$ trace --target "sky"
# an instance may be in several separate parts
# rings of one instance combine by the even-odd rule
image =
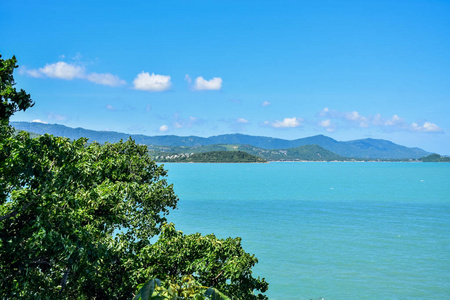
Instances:
[[[210,136],[233,133],[294,139],[321,134],[343,141],[368,138],[385,139],[400,144],[450,156],[450,1],[421,0],[357,1],[264,1],[178,1],[166,0],[144,1],[43,1],[1,0],[0,51],[4,59],[16,56],[20,67],[15,71],[16,87],[26,89],[36,104],[25,112],[16,113],[11,120],[62,124],[71,127],[149,135]]]

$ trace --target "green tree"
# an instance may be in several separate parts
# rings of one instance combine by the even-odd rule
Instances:
[[[28,94],[22,89],[18,92],[14,86],[15,82],[13,76],[14,69],[18,67],[16,58],[14,56],[10,59],[3,60],[0,53],[0,118],[2,126],[7,124],[11,115],[18,111],[23,111],[34,105],[34,103],[31,99],[30,95]]]
[[[166,171],[149,158],[146,147],[137,145],[131,140],[114,144],[100,145],[96,143],[88,145],[86,139],[72,140],[46,135],[31,140],[26,132],[14,135],[9,125],[9,118],[16,111],[25,110],[33,105],[31,98],[22,90],[18,93],[14,87],[13,71],[16,67],[16,58],[7,60],[0,59],[1,73],[1,131],[0,148],[1,152],[0,175],[0,298],[5,299],[91,298],[130,299],[137,284],[145,280],[137,274],[144,264],[135,254],[150,244],[149,240],[158,233],[168,211],[176,206],[178,199],[165,179]]]
[[[146,147],[137,145],[132,141],[104,145],[94,144],[87,145],[85,138],[72,142],[67,139],[46,135],[31,140],[25,132],[15,137],[10,139],[6,147],[11,150],[2,173],[6,176],[7,189],[2,198],[0,233],[1,281],[0,290],[9,292],[6,296],[11,298],[26,297],[32,298],[36,293],[44,298],[53,297],[59,293],[72,297],[83,295],[89,298],[127,298],[142,278],[133,273],[142,269],[144,263],[136,254],[150,244],[149,239],[159,233],[159,228],[170,208],[176,208],[177,198],[164,178],[166,172],[161,166],[157,166],[148,156]]]
[[[170,225],[162,227],[170,210],[176,208],[178,198],[166,180],[167,172],[149,157],[146,147],[138,145],[132,140],[111,144],[87,143],[87,139],[72,141],[66,138],[45,135],[32,139],[25,131],[14,135],[9,124],[9,118],[14,112],[27,109],[33,105],[31,98],[23,91],[17,93],[14,87],[13,70],[17,67],[15,58],[5,61],[0,58],[1,72],[1,86],[0,191],[0,299],[131,299],[139,284],[158,277],[167,282],[177,282],[185,275],[192,275],[201,284],[217,288],[235,299],[266,299],[261,295],[255,298],[252,291],[257,290],[264,292],[267,288],[266,281],[252,278],[250,269],[257,261],[255,257],[244,252],[238,239],[217,240],[214,236],[203,236],[198,235],[184,236]],[[152,245],[150,239],[161,232],[158,242]],[[186,260],[182,265],[180,259]]]
[[[192,275],[186,275],[175,280],[167,280],[164,284],[158,279],[152,279],[145,283],[140,285],[139,290],[133,300],[185,300],[189,299],[196,300],[231,300],[231,299],[216,289],[211,287],[206,287],[199,284]]]
[[[182,231],[176,231],[173,223],[164,226],[159,240],[153,245],[143,248],[140,254],[143,260],[147,262],[148,266],[145,270],[147,278],[180,278],[185,275],[193,274],[194,278],[203,286],[214,287],[232,299],[241,299],[245,300],[258,299],[268,299],[263,294],[254,294],[254,290],[264,292],[268,289],[268,283],[263,279],[253,277],[251,268],[258,262],[256,257],[244,251],[242,247],[240,238],[219,239],[212,234],[203,236],[198,233],[186,236]]]

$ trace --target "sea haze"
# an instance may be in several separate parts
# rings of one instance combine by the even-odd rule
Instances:
[[[450,164],[440,163],[372,163],[328,162],[250,164],[164,164],[169,171],[169,178],[180,198],[179,209],[169,215],[169,220],[186,233],[200,232],[204,234],[214,233],[221,238],[241,236],[245,250],[256,255],[260,262],[254,269],[255,274],[265,277],[270,285],[267,295],[272,299],[315,299],[322,297],[327,299],[446,299],[450,294],[450,226]]]

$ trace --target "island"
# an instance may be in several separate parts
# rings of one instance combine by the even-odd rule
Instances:
[[[444,156],[442,156],[438,154],[432,154],[422,158],[420,159],[424,162],[450,162],[450,157]]]
[[[268,162],[264,159],[250,154],[246,152],[240,151],[209,151],[211,152],[191,153],[166,153],[163,155],[158,155],[153,158],[158,162],[184,162],[207,163],[264,163]]]

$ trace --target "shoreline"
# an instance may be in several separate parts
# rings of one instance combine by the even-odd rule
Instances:
[[[372,163],[370,162],[377,163],[429,163],[431,162],[418,161],[414,161],[392,160],[361,160],[347,161],[349,160],[341,161],[319,161],[299,160],[285,160],[281,161],[277,161],[255,162],[187,162],[167,161],[163,162],[159,161],[154,161],[157,163],[162,163],[160,164],[169,163],[181,163],[186,164],[190,163],[194,164],[203,163],[228,164],[256,164],[277,163],[312,163],[310,162],[318,163],[331,163],[335,162],[344,163]],[[435,163],[441,163],[440,161]]]

